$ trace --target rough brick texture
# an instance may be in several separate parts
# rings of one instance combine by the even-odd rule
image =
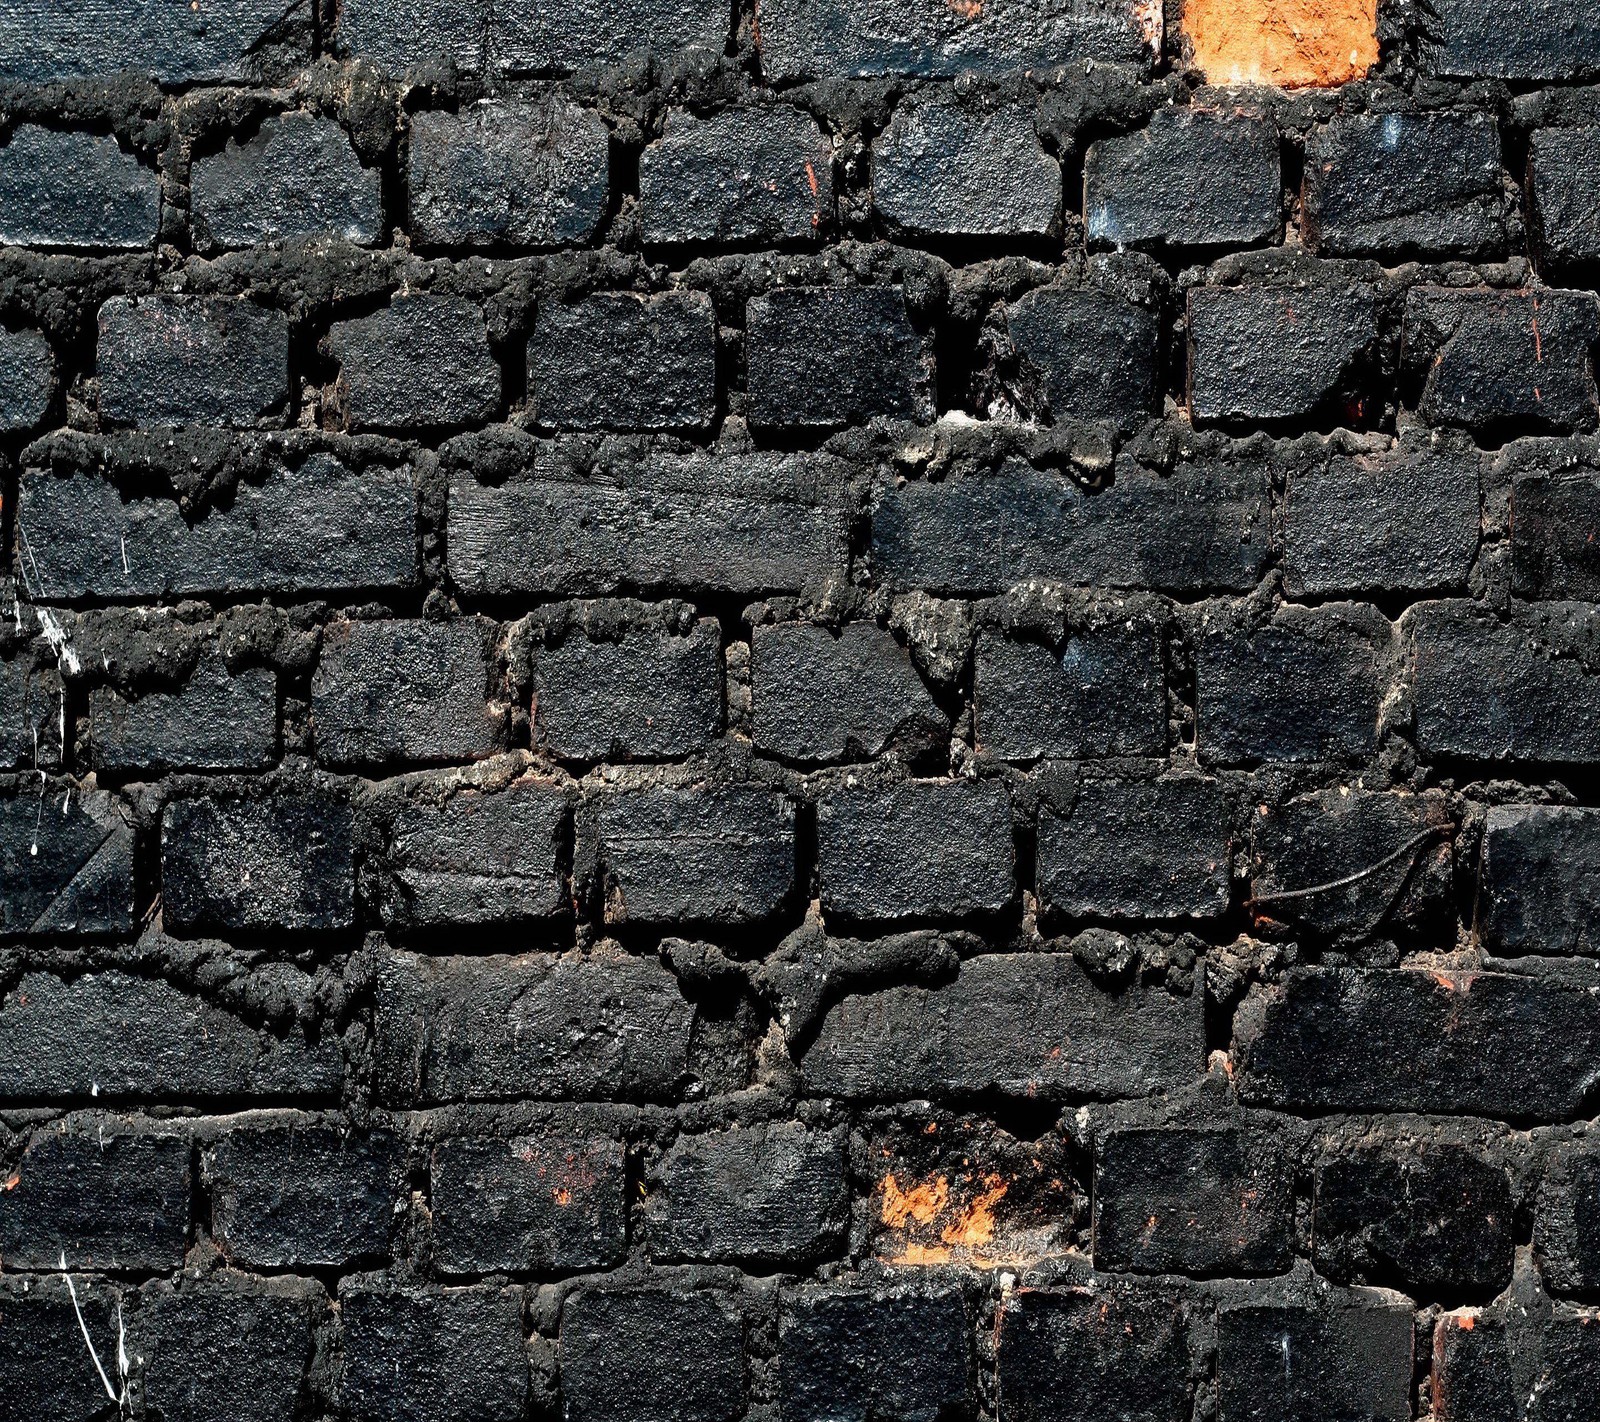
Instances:
[[[1600,12],[1584,0],[0,0],[0,1420],[65,1422],[1592,1422],[1600,1358]]]

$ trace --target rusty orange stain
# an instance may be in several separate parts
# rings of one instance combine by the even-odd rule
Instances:
[[[814,199],[819,195],[819,186],[814,167],[811,161],[807,160],[804,165],[810,190]]]
[[[13,1173],[4,1181],[3,1186],[4,1190],[9,1193],[17,1188],[20,1183],[20,1173]]]
[[[1377,63],[1376,0],[1188,0],[1182,23],[1192,49],[1193,61],[1210,83],[1221,85],[1268,85],[1282,88],[1331,87],[1362,78]]]

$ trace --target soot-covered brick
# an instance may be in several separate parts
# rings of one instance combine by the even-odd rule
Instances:
[[[115,138],[22,124],[0,150],[0,243],[71,249],[133,249],[151,246],[160,222],[161,186],[157,173],[120,148]]]
[[[1576,80],[1600,73],[1600,19],[1585,0],[1518,0],[1512,5],[1497,5],[1488,0],[1434,0],[1429,43],[1423,53],[1433,71],[1447,76],[1504,78],[1511,80]]]
[[[1600,812],[1586,808],[1539,805],[1509,805],[1490,808],[1484,822],[1475,927],[1480,940],[1492,951],[1503,955],[1536,954],[1600,954]]]
[[[0,938],[21,935],[105,935],[129,932],[134,922],[134,835],[125,810],[111,794],[51,784],[41,776],[37,785],[0,803],[0,875],[7,888],[0,896]]]
[[[230,673],[219,657],[205,656],[179,689],[149,691],[131,698],[109,687],[95,688],[89,699],[91,753],[95,768],[114,772],[174,770],[260,770],[272,764],[277,742],[277,679],[271,671],[257,666]]]
[[[482,312],[470,302],[452,297],[404,294],[373,315],[334,325],[327,344],[340,369],[334,395],[352,429],[400,429],[481,422],[494,418],[501,400],[501,372],[490,349]]]
[[[1600,1294],[1600,1152],[1592,1136],[1559,1145],[1552,1153],[1537,1195],[1534,1243],[1541,1270],[1553,1292],[1593,1299]]]
[[[38,424],[48,413],[55,387],[55,362],[49,343],[41,332],[25,329],[17,331],[0,330],[0,429],[9,430],[27,429]]]
[[[1512,482],[1509,503],[1513,591],[1525,597],[1536,599],[1575,598],[1590,601],[1600,600],[1600,546],[1590,537],[1600,513],[1600,479],[1592,469],[1582,468],[1535,470],[1516,475]]]
[[[1031,376],[1042,399],[1038,413],[1056,422],[1078,419],[1128,422],[1147,414],[1155,401],[1158,366],[1159,332],[1155,314],[1113,293],[1050,287],[1030,292],[1012,305],[1005,318],[1025,376]]]
[[[1529,150],[1529,203],[1534,238],[1543,269],[1600,261],[1600,126],[1542,129],[1532,134]]]

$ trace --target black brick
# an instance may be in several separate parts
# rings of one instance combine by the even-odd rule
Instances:
[[[1425,56],[1434,72],[1461,77],[1495,77],[1518,80],[1562,80],[1582,78],[1600,72],[1600,18],[1585,0],[1518,0],[1510,6],[1489,0],[1433,0],[1431,32],[1436,42],[1426,47]]]
[[[1228,908],[1232,857],[1227,804],[1215,782],[1187,777],[1148,781],[1085,780],[1079,787],[1070,808],[1063,813],[1041,812],[1038,835],[1038,893],[1043,902],[1067,915],[1141,918],[1214,917]]]
[[[910,322],[900,290],[888,287],[827,288],[783,287],[750,301],[746,307],[747,415],[753,426],[825,428],[861,422],[879,416],[916,420],[931,415],[930,363],[923,360],[921,340]]]
[[[1600,811],[1558,806],[1516,805],[1490,808],[1484,823],[1475,932],[1492,953],[1600,954]]]
[[[609,139],[605,125],[595,113],[556,97],[535,103],[481,103],[459,113],[429,110],[411,118],[408,165],[409,228],[418,243],[477,247],[501,244],[539,248],[586,242],[594,236],[605,214],[609,185]]]
[[[115,1413],[84,1344],[79,1315],[101,1359],[114,1358],[118,1338],[117,1293],[85,1279],[76,1283],[76,1306],[64,1279],[8,1278],[0,1283],[0,1390],[18,1415],[56,1422],[84,1422]]]
[[[262,769],[274,762],[277,740],[277,680],[271,671],[257,667],[230,674],[220,656],[205,656],[179,689],[150,691],[132,699],[110,688],[96,688],[89,697],[90,737],[94,767],[109,771]]]
[[[352,822],[349,807],[327,794],[303,794],[256,801],[205,798],[178,800],[168,805],[162,819],[161,851],[165,925],[180,932],[215,930],[279,931],[334,930],[352,927],[355,920]]]
[[[1044,401],[1043,412],[1060,423],[1072,419],[1133,421],[1147,414],[1155,400],[1160,332],[1155,315],[1121,297],[1105,292],[1051,287],[1032,291],[1010,306],[1007,316],[1008,331],[1021,358],[1024,376],[1032,376]]]
[[[1142,131],[1094,142],[1086,152],[1084,174],[1084,213],[1090,246],[1175,248],[1260,244],[1280,241],[1283,224],[1281,165],[1277,129],[1271,121],[1252,115],[1169,107],[1157,110]]]
[[[109,794],[41,781],[0,804],[0,884],[0,938],[15,935],[103,935],[129,932],[133,926],[133,877],[134,835],[121,804]]]
[[[0,152],[0,243],[74,249],[134,249],[152,246],[160,221],[161,187],[158,174],[121,149],[114,138],[24,125],[17,128]]]
[[[0,767],[7,769],[54,769],[60,762],[63,709],[60,677],[53,669],[37,666],[31,656],[24,652],[8,660],[0,661]]]
[[[1594,1298],[1600,1294],[1600,1153],[1593,1139],[1588,1137],[1559,1146],[1552,1154],[1546,1174],[1538,1189],[1534,1236],[1534,1244],[1541,1271],[1551,1290],[1559,1294]]]
[[[0,429],[13,430],[28,429],[40,423],[48,413],[55,386],[55,364],[49,343],[41,332],[25,329],[17,331],[0,331]]]
[[[1561,269],[1565,265],[1600,260],[1600,127],[1540,130],[1531,135],[1529,159],[1529,200],[1532,237],[1543,268]]]
[[[626,1247],[627,1205],[623,1147],[615,1141],[542,1134],[508,1139],[480,1137],[443,1140],[434,1146],[431,1158],[431,1212],[434,1265],[445,1274],[495,1271],[540,1273],[611,1267],[620,1261]]]
[[[645,298],[626,292],[596,294],[574,304],[542,303],[526,348],[530,409],[542,427],[581,430],[699,430],[709,425],[716,411],[716,319],[710,300],[703,293],[678,291]]]
[[[458,298],[426,295],[402,295],[374,314],[333,326],[327,344],[340,369],[335,394],[352,429],[400,429],[481,422],[495,418],[501,401],[501,373],[491,351],[483,315],[475,304]]]
[[[1519,474],[1511,485],[1509,521],[1511,538],[1513,591],[1534,599],[1565,598],[1600,601],[1600,548],[1591,535],[1600,517],[1600,477],[1592,470],[1577,468]]]

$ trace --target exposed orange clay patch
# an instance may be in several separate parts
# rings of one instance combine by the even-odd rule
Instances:
[[[961,18],[967,20],[975,20],[982,14],[984,9],[983,0],[947,0],[947,4],[952,11]]]
[[[1000,1241],[995,1209],[1010,1189],[1010,1182],[994,1172],[977,1177],[964,1176],[953,1189],[947,1176],[937,1175],[907,1187],[891,1172],[881,1181],[880,1218],[890,1233],[881,1243],[881,1256],[893,1264],[918,1266],[959,1263],[987,1269],[1036,1257],[1047,1250],[1047,1243],[1037,1231],[1009,1230]]]
[[[941,1239],[944,1244],[974,1248],[992,1243],[995,1233],[994,1205],[1007,1194],[1008,1184],[998,1176],[991,1175],[984,1178],[984,1188],[956,1218],[941,1231]]]
[[[3,1186],[4,1190],[9,1193],[17,1188],[20,1183],[21,1178],[19,1173],[14,1173],[4,1181]]]
[[[890,1172],[883,1179],[880,1216],[884,1224],[895,1229],[905,1229],[910,1221],[922,1226],[930,1224],[947,1208],[949,1200],[948,1179],[943,1176],[914,1186],[908,1190],[902,1190],[894,1174]]]
[[[1194,62],[1209,83],[1220,85],[1269,85],[1283,88],[1330,87],[1363,78],[1377,61],[1376,0],[1188,0],[1182,23],[1192,47]]]
[[[552,1193],[553,1200],[559,1207],[565,1207],[570,1205],[573,1196],[569,1189],[557,1187]]]

